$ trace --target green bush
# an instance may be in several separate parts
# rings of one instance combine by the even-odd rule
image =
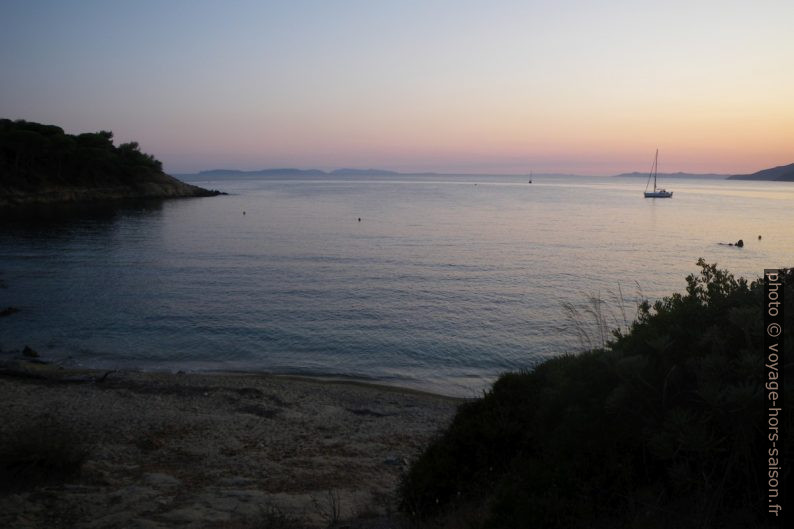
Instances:
[[[638,317],[627,332],[616,331],[607,348],[548,360],[531,372],[503,375],[483,398],[461,406],[450,427],[430,445],[410,469],[401,485],[401,509],[417,519],[439,518],[464,506],[478,505],[487,512],[483,527],[744,527],[757,525],[765,517],[766,494],[764,457],[766,453],[762,298],[763,281],[749,283],[700,260],[700,274],[688,276],[686,291],[640,307]],[[794,324],[794,271],[786,273],[786,355],[791,355]],[[785,428],[792,433],[792,415],[785,410]],[[791,455],[791,434],[784,437],[786,454]]]

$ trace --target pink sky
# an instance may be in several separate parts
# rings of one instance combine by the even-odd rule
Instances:
[[[590,2],[582,0],[469,2],[441,1],[237,2],[232,8],[216,2],[195,1],[185,10],[176,3],[93,4],[8,1],[0,5],[0,66],[5,76],[0,88],[0,117],[58,124],[71,133],[111,129],[119,141],[136,140],[174,173],[216,168],[254,169],[283,166],[304,168],[371,167],[407,171],[606,174],[647,169],[658,146],[662,171],[741,173],[794,162],[794,41],[790,31],[794,2],[767,0],[751,3],[742,1]]]

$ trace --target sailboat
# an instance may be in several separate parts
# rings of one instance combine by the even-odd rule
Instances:
[[[657,188],[658,153],[658,149],[657,148],[654,161],[644,193],[644,198],[671,198],[674,193],[671,191],[667,191],[662,188]],[[653,179],[654,186],[652,191],[648,191],[648,187],[650,183],[651,176]]]

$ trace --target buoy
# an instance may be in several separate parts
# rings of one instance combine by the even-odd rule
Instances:
[[[762,237],[760,234],[758,237],[758,240],[761,240],[762,238]]]
[[[243,211],[243,215],[246,215],[246,211]]]
[[[359,216],[358,221],[359,222],[361,222],[361,218]]]

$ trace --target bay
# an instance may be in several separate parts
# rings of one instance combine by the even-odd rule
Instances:
[[[0,305],[17,307],[21,311],[0,321],[0,349],[7,352],[28,345],[57,361],[92,367],[185,370],[249,370],[363,379],[461,396],[475,396],[503,371],[531,368],[547,357],[584,347],[563,307],[567,302],[586,310],[588,297],[600,297],[608,324],[617,327],[632,319],[637,301],[681,292],[699,257],[754,280],[766,269],[794,263],[794,183],[670,179],[663,184],[674,191],[673,199],[643,199],[644,179],[535,176],[531,185],[522,176],[399,176],[197,179],[193,183],[230,192],[228,196],[140,203],[98,208],[49,208],[34,218],[3,219],[0,232]],[[725,245],[743,238],[744,248]]]

